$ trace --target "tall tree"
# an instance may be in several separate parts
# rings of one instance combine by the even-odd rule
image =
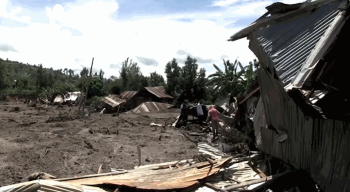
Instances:
[[[80,76],[84,77],[82,76],[87,77],[89,73],[89,69],[86,67],[84,67],[80,73]]]
[[[183,66],[182,70],[182,74],[183,80],[181,84],[184,89],[182,95],[184,97],[181,97],[187,99],[190,101],[194,101],[192,100],[196,99],[194,93],[195,81],[197,77],[197,71],[198,67],[197,60],[188,56],[186,61],[185,62],[185,66]]]
[[[0,59],[0,70],[1,68],[0,73],[0,96],[7,86],[7,84],[5,78],[5,73],[6,73],[5,71],[6,69],[2,59]]]
[[[201,68],[198,73],[198,75],[195,81],[195,88],[194,93],[196,100],[199,100],[197,101],[204,99],[204,100],[208,100],[207,95],[207,90],[206,86],[207,82],[206,75],[206,70],[203,68]]]
[[[154,72],[150,74],[149,81],[148,85],[153,87],[157,86],[164,86],[165,84],[165,82],[163,76],[155,72]]]
[[[126,60],[122,62],[122,68],[121,66],[120,76],[123,82],[123,91],[129,90],[132,91],[137,91],[141,89],[142,87],[142,79],[143,77],[139,67],[137,63],[132,61],[127,58]]]
[[[167,82],[166,88],[167,92],[174,96],[177,96],[180,92],[181,85],[180,87],[181,74],[182,70],[180,66],[178,66],[178,64],[175,58],[174,59],[166,64],[165,71]]]
[[[104,72],[102,69],[100,69],[99,76],[100,79],[103,80]]]
[[[37,69],[36,88],[36,94],[38,95],[42,88],[46,88],[47,83],[48,83],[47,81],[46,74],[43,68],[42,64],[39,64]]]

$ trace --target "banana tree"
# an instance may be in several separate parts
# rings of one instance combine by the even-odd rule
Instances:
[[[245,70],[240,62],[236,59],[234,63],[230,63],[228,59],[227,61],[223,60],[223,62],[225,67],[225,71],[222,71],[217,65],[213,64],[214,68],[217,70],[215,73],[208,76],[208,85],[212,85],[215,86],[215,92],[221,93],[222,94],[226,94],[231,93],[232,95],[236,95],[241,92],[244,91],[245,87],[245,82],[244,78]],[[238,66],[241,70],[237,72],[237,71]]]

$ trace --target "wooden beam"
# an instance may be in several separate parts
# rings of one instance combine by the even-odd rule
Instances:
[[[79,177],[66,178],[54,179],[52,180],[57,181],[62,181],[75,180],[88,178],[95,177],[108,176],[112,175],[116,175],[123,174],[129,172],[126,170],[124,170],[122,171],[106,173],[99,174],[87,175]]]
[[[204,183],[205,186],[212,189],[216,191],[224,192],[228,192],[227,191],[219,188],[212,184],[207,182],[208,183]]]
[[[270,176],[267,176],[269,177],[254,180],[240,183],[240,184],[233,185],[226,188],[225,190],[228,191],[240,188],[251,185],[264,182],[268,181],[273,180],[287,174],[288,173],[290,172],[288,171],[283,173]]]

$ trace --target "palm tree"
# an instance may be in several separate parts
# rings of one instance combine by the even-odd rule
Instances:
[[[234,63],[230,63],[228,59],[227,61],[223,60],[223,61],[225,68],[225,72],[224,72],[214,64],[213,65],[216,69],[217,70],[215,73],[208,76],[208,81],[209,79],[208,85],[214,85],[215,87],[214,91],[223,94],[227,94],[231,93],[231,95],[236,95],[245,90],[245,84],[244,75],[245,71],[241,63],[236,59]],[[237,70],[238,66],[239,66],[241,70],[237,72]]]

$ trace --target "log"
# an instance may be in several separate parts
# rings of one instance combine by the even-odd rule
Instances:
[[[228,191],[240,188],[251,185],[264,182],[268,181],[273,180],[286,174],[290,172],[289,171],[279,174],[274,175],[264,178],[254,180],[240,183],[240,184],[233,185],[226,188],[225,190]]]

